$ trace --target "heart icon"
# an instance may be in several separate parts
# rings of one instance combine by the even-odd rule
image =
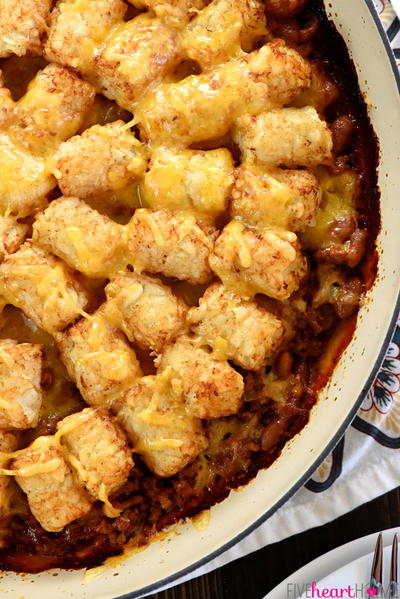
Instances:
[[[373,597],[375,594],[376,596],[377,590],[373,588],[368,588],[367,590],[366,588],[366,593],[371,597]]]

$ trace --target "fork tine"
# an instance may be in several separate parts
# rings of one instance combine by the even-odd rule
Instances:
[[[371,588],[375,588],[376,590],[380,590],[382,583],[382,565],[383,547],[382,534],[380,533],[378,537],[375,549],[372,567],[370,584]]]
[[[393,538],[391,558],[390,583],[390,594],[389,599],[394,599],[398,597],[398,538],[396,533]]]

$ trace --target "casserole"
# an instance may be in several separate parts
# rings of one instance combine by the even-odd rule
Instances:
[[[53,596],[64,588],[71,596],[106,597],[135,596],[140,590],[147,593],[182,573],[198,566],[237,540],[278,508],[311,474],[315,466],[339,439],[355,412],[381,361],[395,313],[399,286],[396,260],[399,254],[399,242],[395,236],[398,217],[396,206],[396,191],[399,185],[398,174],[399,159],[395,146],[395,136],[399,123],[399,105],[395,82],[384,44],[377,34],[373,20],[371,6],[348,7],[343,0],[334,4],[338,16],[333,15],[334,20],[348,45],[358,70],[361,84],[371,104],[371,118],[381,144],[380,184],[382,192],[382,229],[379,239],[379,275],[360,313],[356,333],[313,411],[310,421],[303,431],[288,444],[280,457],[269,470],[260,472],[255,480],[238,493],[233,493],[222,503],[212,508],[210,524],[205,531],[199,532],[189,523],[179,527],[179,535],[174,535],[163,547],[157,542],[120,565],[116,578],[112,568],[105,571],[102,577],[82,585],[81,572],[60,572],[57,578],[48,573],[22,578],[8,573],[2,581],[2,590],[11,597],[17,594],[35,597],[47,592]],[[366,58],[367,39],[369,52]]]

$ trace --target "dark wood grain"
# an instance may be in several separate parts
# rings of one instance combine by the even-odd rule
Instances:
[[[294,536],[264,548],[250,555],[235,561],[215,571],[168,590],[151,595],[147,599],[261,599],[282,580],[299,568],[320,555],[338,546],[365,535],[400,525],[400,488],[380,497],[325,525]]]

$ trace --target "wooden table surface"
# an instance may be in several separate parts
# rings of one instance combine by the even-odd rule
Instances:
[[[328,524],[305,532],[276,543],[231,563],[215,571],[168,590],[151,595],[147,599],[261,599],[281,581],[302,566],[331,549],[365,535],[400,525],[400,487],[360,507]]]

